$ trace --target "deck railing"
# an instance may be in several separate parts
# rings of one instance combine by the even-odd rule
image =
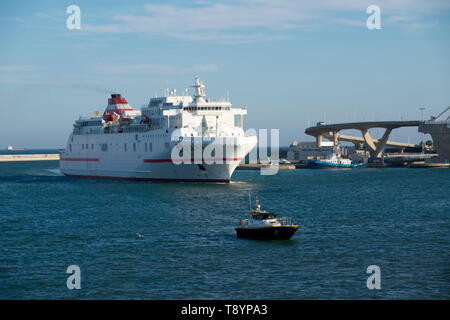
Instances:
[[[279,221],[281,225],[292,225],[292,218],[288,217],[280,217],[282,218],[278,218],[278,222]]]

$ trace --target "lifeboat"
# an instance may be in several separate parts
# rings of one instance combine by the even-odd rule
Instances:
[[[107,112],[106,111],[103,115],[103,120],[107,122],[114,121],[116,118],[114,114]]]

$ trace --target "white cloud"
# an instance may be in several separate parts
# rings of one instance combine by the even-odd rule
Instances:
[[[210,2],[202,0],[196,2],[196,6],[190,7],[162,4],[150,4],[143,6],[141,13],[123,13],[112,16],[107,24],[85,24],[83,30],[94,32],[115,33],[141,33],[150,36],[156,36],[199,41],[209,41],[228,44],[235,44],[285,39],[290,37],[289,31],[298,29],[312,24],[317,25],[333,24],[360,27],[365,27],[366,9],[369,5],[374,4],[374,0],[345,0],[337,1],[333,0],[313,1],[283,0],[256,0],[242,1],[238,0],[222,3]],[[394,1],[378,0],[376,4],[381,8],[382,18],[397,17],[385,21],[395,24],[419,24],[422,17],[428,14],[437,14],[450,9],[450,2],[443,0],[428,1],[424,0],[400,0]],[[361,13],[361,24],[354,17],[354,13]]]

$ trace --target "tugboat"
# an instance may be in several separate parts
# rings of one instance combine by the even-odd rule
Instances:
[[[258,198],[256,196],[256,210],[251,210],[249,219],[240,220],[239,226],[235,228],[238,238],[242,238],[260,240],[286,240],[290,239],[300,226],[292,224],[292,219],[287,217],[277,218],[277,215],[260,209],[261,207],[258,202]]]
[[[363,167],[367,166],[367,163],[357,163],[353,162],[349,159],[343,158],[339,152],[339,148],[335,147],[334,152],[329,155],[326,159],[316,160],[309,160],[307,164],[309,168],[313,169],[336,168],[352,168]]]

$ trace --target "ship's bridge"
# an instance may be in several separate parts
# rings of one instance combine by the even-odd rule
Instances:
[[[191,103],[193,100],[191,96],[180,96],[170,95],[172,96],[159,97],[155,97],[150,99],[150,103],[149,101],[148,107],[179,107]]]
[[[148,106],[142,108],[142,113],[151,118],[153,123],[168,128],[201,128],[201,132],[212,131],[212,132],[221,131],[225,132],[234,128],[243,129],[243,115],[247,114],[246,108],[232,108],[232,104],[228,101],[211,101],[205,97],[205,86],[201,80],[197,77],[193,86],[194,94],[192,97],[187,95],[179,96],[176,95],[176,90],[166,91],[167,96],[151,98]],[[237,124],[235,127],[234,116],[237,116]]]

